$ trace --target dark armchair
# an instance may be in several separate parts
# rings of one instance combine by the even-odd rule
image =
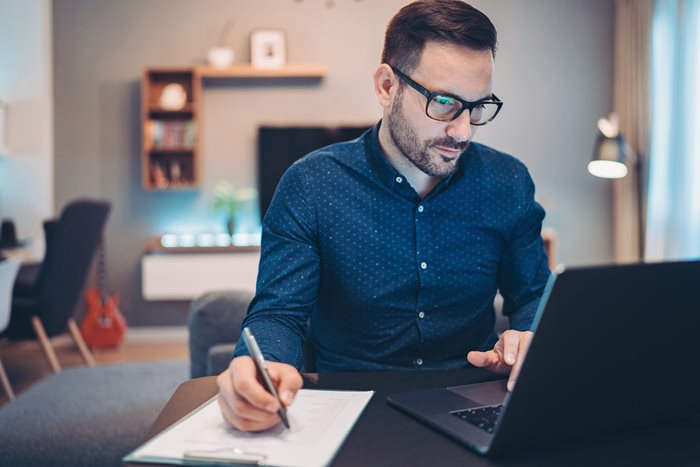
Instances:
[[[11,339],[39,339],[50,364],[55,372],[60,371],[60,365],[48,338],[69,331],[88,365],[95,363],[82,338],[75,322],[71,317],[77,304],[86,281],[95,252],[100,242],[110,209],[109,203],[87,200],[79,200],[71,203],[65,207],[58,220],[45,222],[46,252],[43,261],[39,264],[22,266],[13,291],[11,317],[9,325],[3,335]]]

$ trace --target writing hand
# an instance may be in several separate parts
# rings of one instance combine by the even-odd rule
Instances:
[[[233,359],[228,368],[216,378],[219,389],[218,403],[225,421],[234,428],[243,431],[263,431],[275,426],[281,421],[278,414],[279,406],[276,400],[264,387],[258,379],[256,367],[251,357],[247,356],[241,356]],[[289,406],[303,383],[302,378],[296,368],[288,364],[268,361],[267,365],[271,379],[276,386],[282,402],[285,406]]]

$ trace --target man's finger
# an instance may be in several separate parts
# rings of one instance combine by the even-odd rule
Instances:
[[[501,337],[501,339],[503,342],[503,355],[504,363],[509,365],[513,365],[516,363],[519,350],[520,340],[520,333],[516,331],[505,331]]]
[[[484,367],[497,365],[499,363],[500,359],[495,351],[491,350],[485,352],[477,351],[472,351],[467,354],[467,360],[473,365],[479,367]]]
[[[277,401],[257,380],[257,370],[251,357],[236,357],[233,367],[233,387],[238,396],[243,398],[254,407],[270,412],[276,412],[279,408]]]
[[[282,402],[285,406],[289,406],[293,401],[296,394],[303,384],[303,380],[299,372],[293,367],[289,365],[276,365],[270,364],[269,367],[270,376],[277,385],[278,393]]]
[[[508,390],[512,391],[519,374],[527,353],[531,339],[533,334],[530,332],[526,332],[520,335],[520,341],[519,350],[516,362],[513,367],[507,383]]]
[[[514,388],[518,375],[519,371],[518,365],[517,365],[515,366],[514,366],[510,373],[507,383],[507,391],[512,392]]]

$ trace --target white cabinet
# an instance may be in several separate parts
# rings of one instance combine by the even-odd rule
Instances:
[[[206,292],[220,290],[249,290],[254,292],[260,255],[259,251],[247,252],[187,253],[159,253],[145,254],[142,258],[141,264],[142,278],[142,292],[145,300],[191,300]]]

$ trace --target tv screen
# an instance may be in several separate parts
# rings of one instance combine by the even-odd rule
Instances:
[[[295,161],[316,149],[338,142],[346,141],[358,137],[372,125],[360,126],[323,127],[305,126],[260,126],[258,134],[258,185],[261,219],[263,219],[271,201],[278,183],[284,173]]]

